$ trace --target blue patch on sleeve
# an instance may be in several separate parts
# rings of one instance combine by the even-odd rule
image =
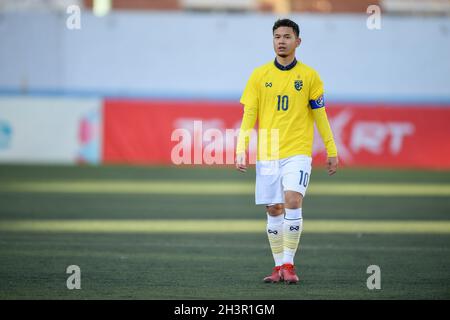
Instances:
[[[324,107],[325,103],[324,104],[324,99],[323,95],[321,95],[315,100],[310,100],[309,102],[312,109],[316,109]]]

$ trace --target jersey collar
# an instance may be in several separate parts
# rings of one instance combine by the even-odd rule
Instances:
[[[296,58],[294,58],[294,59],[289,65],[285,66],[281,65],[277,60],[275,57],[274,63],[275,65],[279,70],[286,71],[290,70],[296,66],[297,62]]]

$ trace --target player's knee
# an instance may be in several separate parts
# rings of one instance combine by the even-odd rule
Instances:
[[[285,204],[286,208],[294,209],[301,208],[302,206],[302,201],[303,197],[301,193],[295,192],[287,192],[285,198]]]
[[[284,208],[283,204],[274,204],[276,205],[267,206],[267,211],[269,215],[273,216],[277,216],[283,214]]]

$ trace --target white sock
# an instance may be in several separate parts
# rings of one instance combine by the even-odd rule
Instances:
[[[283,214],[276,216],[272,216],[267,213],[267,227],[266,229],[271,249],[275,263],[275,266],[281,266],[283,263],[283,227],[284,219]]]
[[[287,209],[286,207],[285,211],[286,213],[284,218],[283,229],[283,264],[287,263],[294,264],[294,260],[295,254],[297,250],[303,226],[302,221],[302,208],[294,209]]]

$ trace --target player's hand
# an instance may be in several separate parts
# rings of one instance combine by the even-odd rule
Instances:
[[[236,155],[236,169],[242,172],[246,172],[247,167],[246,164],[246,157],[245,153],[241,153]]]
[[[336,173],[338,164],[338,158],[336,157],[328,157],[327,162],[327,167],[328,173],[330,176]]]

